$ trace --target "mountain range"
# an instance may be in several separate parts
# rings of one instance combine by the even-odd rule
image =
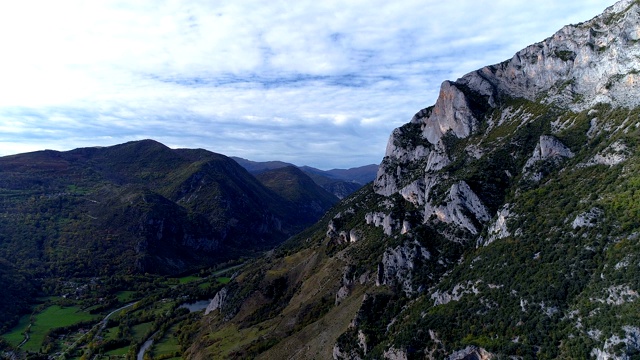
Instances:
[[[243,269],[213,300],[194,343],[184,355],[191,359],[225,358],[292,359],[558,359],[633,359],[640,355],[640,244],[640,84],[640,1],[622,0],[587,22],[566,26],[547,39],[523,49],[504,62],[474,71],[455,81],[444,81],[436,103],[419,111],[409,122],[393,131],[375,181],[343,200],[316,224]]]
[[[351,194],[364,185],[374,180],[378,169],[378,165],[372,164],[348,169],[340,169],[322,170],[307,166],[299,167],[303,172],[314,180],[313,181],[340,199],[342,199]],[[246,169],[253,174],[259,174],[267,171],[296,165],[280,161],[257,162],[237,157],[230,157]]]
[[[171,149],[153,140],[142,140],[104,148],[85,148],[62,152],[48,150],[10,156],[0,157],[0,285],[4,289],[0,315],[1,324],[14,320],[27,307],[28,299],[37,293],[37,286],[25,279],[42,279],[46,283],[57,279],[149,273],[175,275],[245,256],[253,256],[276,245],[318,220],[338,199],[317,185],[298,168],[282,168],[261,173],[260,181],[228,157],[204,150]]]
[[[80,304],[107,317],[73,342],[48,331],[49,344],[33,344],[40,356],[103,356],[102,350],[122,349],[129,359],[148,338],[172,348],[160,358],[215,359],[239,358],[274,359],[635,359],[640,353],[640,0],[622,0],[587,22],[566,26],[550,37],[518,52],[511,59],[473,71],[454,81],[443,81],[438,99],[391,133],[384,157],[371,183],[370,167],[326,171],[279,162],[258,163],[197,149],[172,149],[152,140],[62,152],[48,150],[0,158],[0,325],[6,331],[19,315],[34,310],[33,298],[44,298],[48,307]],[[68,279],[81,279],[97,296],[74,303],[56,293]],[[180,308],[188,296],[209,298],[204,314]],[[327,190],[332,182],[357,184],[349,195]],[[225,268],[225,278],[213,267],[238,258],[251,259]],[[166,278],[199,270],[202,277]],[[74,346],[86,340],[83,354]]]

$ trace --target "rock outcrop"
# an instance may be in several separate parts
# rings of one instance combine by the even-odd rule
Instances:
[[[387,248],[384,253],[381,262],[378,267],[378,275],[376,281],[376,285],[392,285],[399,284],[403,291],[410,296],[417,290],[412,282],[413,272],[417,267],[417,261],[431,259],[431,254],[421,245],[416,241],[412,243],[407,243],[394,248]]]
[[[205,310],[205,315],[207,315],[212,312],[220,309],[224,306],[227,296],[228,292],[228,288],[223,288],[217,293],[216,294],[209,304]]]
[[[429,117],[424,119],[423,130],[422,135],[432,144],[437,144],[446,133],[450,131],[459,138],[464,138],[468,136],[478,128],[478,121],[474,116],[468,99],[464,92],[460,90],[460,85],[450,81],[446,81],[442,83],[439,96],[433,109]]]
[[[495,358],[492,354],[488,352],[484,349],[476,346],[469,346],[464,349],[455,352],[448,357],[447,360],[489,360]]]
[[[486,97],[489,104],[495,103],[500,96],[522,97],[533,100],[545,93],[547,102],[569,107],[577,111],[588,108],[600,102],[613,103],[625,106],[638,106],[640,89],[638,71],[640,68],[640,48],[635,45],[640,38],[640,15],[637,2],[632,0],[624,0],[607,9],[603,14],[589,21],[576,25],[567,25],[551,37],[539,43],[529,46],[515,54],[511,59],[502,63],[486,67],[466,75],[458,81]]]

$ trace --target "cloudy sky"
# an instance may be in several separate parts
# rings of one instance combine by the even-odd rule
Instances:
[[[23,0],[0,3],[0,156],[43,149],[69,150],[78,147],[111,145],[150,137],[172,147],[200,148],[257,161],[279,160],[326,169],[352,167],[381,161],[390,131],[409,120],[419,110],[434,103],[442,80],[456,79],[470,71],[508,59],[519,49],[552,35],[564,25],[588,20],[613,4],[614,0],[490,0],[412,0],[284,1],[242,0],[138,1]]]

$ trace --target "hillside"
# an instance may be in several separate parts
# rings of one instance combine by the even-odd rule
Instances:
[[[65,152],[45,151],[0,157],[0,258],[8,262],[0,270],[0,282],[6,285],[4,294],[17,300],[15,306],[3,301],[2,306],[7,308],[0,320],[15,320],[16,315],[26,309],[25,303],[38,287],[57,288],[55,279],[141,274],[177,274],[217,264],[244,256],[253,256],[278,244],[317,220],[334,203],[327,200],[330,194],[309,193],[305,199],[314,205],[311,209],[300,205],[299,199],[287,199],[266,187],[229,157],[203,150],[171,149],[151,139],[102,148],[84,148]],[[23,280],[25,276],[40,283],[35,288]]]
[[[311,224],[321,217],[330,208],[338,202],[338,198],[318,185],[307,175],[295,166],[290,166],[266,171],[256,175],[256,177],[262,184],[282,197],[295,205],[297,213],[304,217],[299,220],[303,223]]]
[[[393,131],[375,181],[344,200],[312,227],[248,267],[219,292],[202,322],[201,331],[186,356],[193,359],[219,358],[298,359],[483,359],[498,358],[631,359],[640,355],[639,283],[640,183],[640,45],[640,2],[623,0],[588,22],[566,26],[549,38],[524,49],[505,62],[482,68],[454,81],[444,81],[436,104],[419,111],[407,124]]]
[[[351,194],[364,185],[374,180],[375,178],[378,166],[373,164],[347,169],[340,169],[322,170],[307,166],[298,167],[317,184],[340,199],[342,199]],[[251,173],[257,175],[267,171],[274,170],[295,165],[279,161],[258,162],[236,157],[231,157],[237,162]]]

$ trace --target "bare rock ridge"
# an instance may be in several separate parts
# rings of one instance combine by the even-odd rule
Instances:
[[[468,215],[461,212],[462,208],[470,211],[474,221],[485,223],[489,217],[484,206],[470,188],[463,183],[452,184],[445,204],[434,204],[433,185],[442,180],[439,171],[450,163],[452,154],[447,153],[445,143],[447,135],[462,139],[478,133],[481,127],[478,115],[499,107],[506,98],[540,99],[544,103],[579,111],[600,103],[633,108],[640,104],[640,35],[640,11],[637,1],[624,0],[605,10],[602,15],[581,24],[566,26],[548,39],[519,51],[510,60],[469,73],[454,82],[444,81],[435,105],[417,113],[407,127],[395,129],[390,137],[383,162],[379,168],[373,187],[378,194],[386,196],[398,193],[417,206],[424,206],[424,220],[435,214],[442,221],[455,223],[474,233],[478,231]],[[574,154],[554,136],[543,135],[531,157],[524,166],[529,171],[535,163],[550,158],[571,158]],[[590,163],[616,164],[623,156],[619,146],[605,155],[596,155]],[[413,169],[421,167],[425,175],[417,180]],[[540,181],[541,173],[532,173],[530,179]],[[416,134],[418,126],[421,134]],[[427,144],[419,139],[427,139]]]
[[[501,96],[524,97],[530,100],[537,99],[541,94],[545,94],[543,101],[549,103],[554,102],[579,111],[600,102],[613,103],[628,107],[637,106],[638,102],[640,57],[640,49],[636,45],[640,38],[640,16],[637,2],[633,0],[624,0],[617,3],[592,20],[576,25],[568,25],[546,40],[529,46],[515,54],[510,60],[469,73],[456,82],[485,97],[491,106],[498,102]]]

